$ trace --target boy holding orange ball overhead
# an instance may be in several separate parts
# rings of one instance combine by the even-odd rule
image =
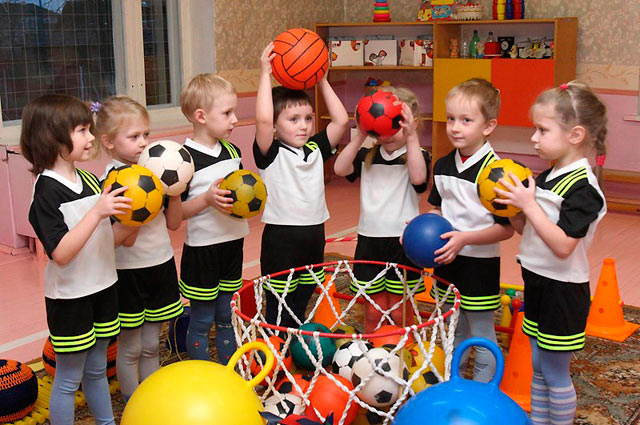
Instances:
[[[323,163],[331,157],[348,126],[349,117],[344,107],[327,80],[326,75],[319,82],[320,93],[324,98],[331,120],[325,130],[313,135],[313,112],[311,98],[303,91],[271,86],[271,61],[274,57],[272,42],[264,50],[260,58],[261,70],[256,106],[256,138],[254,144],[254,158],[269,193],[262,219],[265,224],[261,247],[261,274],[266,275],[291,268],[323,262],[325,240],[324,223],[329,217],[324,194],[324,172]],[[297,327],[303,322],[307,304],[315,288],[316,279],[324,282],[324,269],[312,272],[296,273],[289,282],[287,278],[270,280],[271,287],[266,287],[266,319],[268,323],[289,327]],[[292,317],[285,307],[278,319],[278,299],[273,292],[279,292],[296,317]]]

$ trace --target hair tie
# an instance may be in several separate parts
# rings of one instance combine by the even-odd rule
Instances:
[[[90,107],[90,111],[93,113],[98,113],[102,107],[102,105],[100,102],[96,101],[95,102],[91,102]]]
[[[604,154],[600,155],[598,155],[595,157],[595,161],[597,165],[601,167],[605,165],[604,164],[606,160],[606,155]]]
[[[569,84],[567,83],[564,83],[560,84],[559,88],[563,91],[567,90],[569,88]]]

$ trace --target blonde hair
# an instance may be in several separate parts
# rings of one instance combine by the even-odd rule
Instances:
[[[193,115],[197,109],[203,109],[207,110],[212,107],[216,96],[222,93],[229,93],[236,94],[235,89],[231,83],[220,76],[209,73],[199,74],[192,78],[190,82],[183,88],[180,99],[181,108],[182,112],[189,121],[193,123]]]
[[[445,101],[460,95],[469,100],[476,100],[483,116],[486,121],[497,119],[501,105],[500,92],[488,81],[481,78],[473,78],[457,85],[450,90],[447,95]]]
[[[392,86],[385,86],[379,90],[393,93],[400,101],[408,105],[415,120],[419,118],[419,102],[417,96],[410,89],[402,87],[397,88]],[[365,167],[369,167],[380,149],[380,145],[376,142],[371,150],[367,154],[364,161]],[[406,152],[401,158],[406,162]],[[418,125],[420,126],[420,121]]]
[[[127,96],[112,96],[105,100],[96,114],[96,137],[98,144],[102,146],[101,140],[103,135],[110,140],[114,138],[128,120],[135,119],[142,119],[150,123],[150,117],[146,108],[135,100]]]
[[[556,88],[550,89],[540,94],[530,110],[539,105],[548,105],[553,107],[556,115],[556,122],[567,131],[576,126],[582,126],[586,131],[585,141],[590,149],[598,156],[606,154],[607,119],[607,110],[605,105],[595,94],[588,85],[578,81],[572,81]],[[596,163],[594,170],[599,182],[602,183],[602,166]]]

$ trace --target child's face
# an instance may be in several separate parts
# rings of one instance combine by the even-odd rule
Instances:
[[[93,141],[96,139],[90,131],[90,124],[82,124],[77,126],[71,131],[70,136],[72,142],[73,148],[71,152],[63,156],[68,161],[88,161],[92,156]]]
[[[236,116],[237,101],[237,97],[235,93],[227,92],[222,92],[216,96],[212,107],[204,113],[204,124],[210,137],[217,139],[225,139],[230,136],[234,127],[238,120]]]
[[[447,117],[446,132],[453,146],[460,150],[461,155],[468,156],[472,155],[480,149],[489,135],[495,129],[496,123],[495,119],[487,121],[484,117],[481,111],[477,100],[466,97],[461,95],[457,95],[446,100],[446,113]]]
[[[276,137],[284,143],[293,147],[302,147],[308,141],[312,134],[313,126],[313,111],[311,105],[307,104],[301,104],[297,105],[288,105],[279,115],[274,125]]]
[[[115,159],[125,164],[132,164],[137,163],[139,156],[149,143],[150,123],[145,119],[133,119],[125,120],[121,128],[113,138],[107,139],[105,136],[102,141],[105,147],[110,150],[111,156]]]
[[[562,127],[558,121],[556,113],[552,105],[544,104],[538,104],[533,109],[533,122],[535,127],[535,131],[531,138],[538,155],[542,158],[554,161],[559,159],[566,155],[571,148],[571,132]]]

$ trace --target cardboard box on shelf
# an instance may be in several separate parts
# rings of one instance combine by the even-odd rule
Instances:
[[[398,56],[397,51],[398,49],[397,40],[390,38],[380,38],[381,36],[367,36],[364,42],[364,59],[365,65],[372,66],[398,66]]]
[[[329,45],[331,62],[331,66],[363,66],[364,62],[364,44],[363,40],[359,40],[344,38],[329,38]]]
[[[433,42],[430,38],[424,37],[426,38],[398,40],[399,50],[399,65],[416,66],[433,66]]]

